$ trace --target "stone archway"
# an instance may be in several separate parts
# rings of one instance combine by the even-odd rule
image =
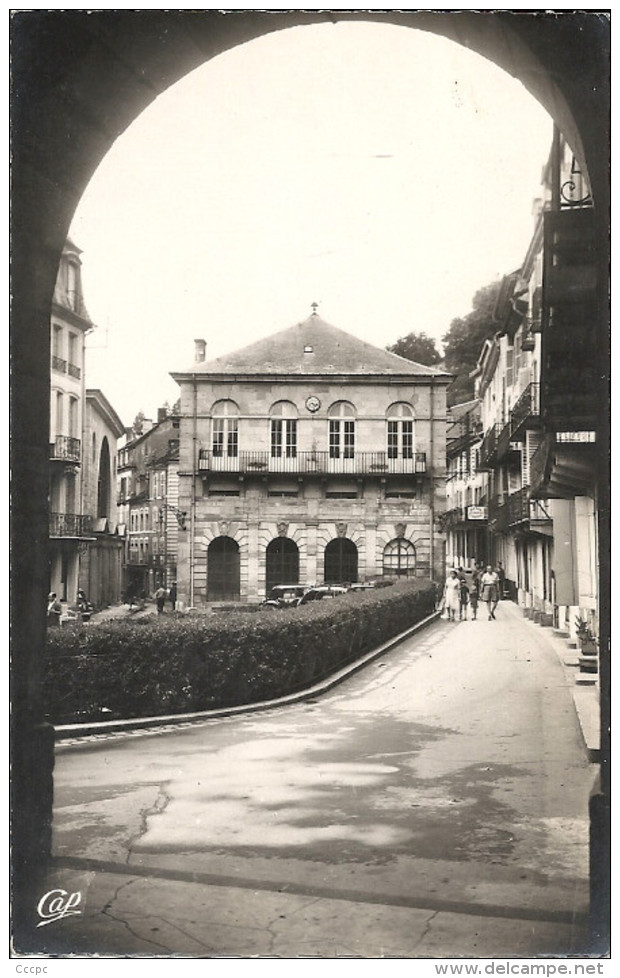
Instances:
[[[596,207],[599,254],[600,309],[592,330],[600,353],[600,377],[609,378],[608,310],[609,90],[610,25],[605,14],[502,11],[487,14],[468,12],[244,12],[135,10],[131,11],[17,11],[12,14],[12,367],[12,403],[13,555],[11,600],[13,657],[12,695],[15,927],[25,934],[32,912],[29,883],[36,889],[37,871],[44,867],[50,851],[53,753],[53,731],[44,724],[39,671],[45,635],[45,596],[47,592],[47,468],[49,417],[49,328],[51,301],[61,251],[76,206],[91,177],[113,142],[156,96],[194,68],[230,48],[270,32],[296,26],[350,19],[383,22],[441,34],[482,54],[518,78],[550,113],[588,170]],[[599,540],[609,540],[608,446],[609,426],[607,401],[602,397],[598,432],[601,458]],[[604,546],[601,561],[601,649],[608,649],[609,566]],[[603,798],[609,795],[609,744],[605,734],[601,747]],[[609,663],[606,651],[601,660],[601,689],[608,690]],[[606,732],[609,718],[604,714],[601,728]]]

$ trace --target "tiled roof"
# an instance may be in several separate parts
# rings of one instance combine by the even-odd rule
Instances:
[[[306,320],[258,341],[230,354],[208,361],[195,363],[186,371],[174,372],[173,377],[186,373],[194,374],[345,375],[403,375],[449,377],[443,370],[416,363],[368,343],[327,323],[314,313]]]

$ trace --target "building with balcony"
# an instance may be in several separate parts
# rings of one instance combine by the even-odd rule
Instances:
[[[446,556],[447,568],[460,567],[472,570],[477,562],[488,563],[488,515],[486,474],[480,466],[480,454],[482,439],[482,428],[479,400],[472,400],[448,408],[446,440],[447,473],[446,480],[446,511],[443,518],[443,527],[446,537]]]
[[[597,492],[596,436],[598,401],[595,366],[596,356],[590,333],[595,297],[593,213],[588,191],[568,146],[556,131],[549,161],[544,173],[544,196],[535,204],[535,230],[522,267],[504,280],[496,308],[498,331],[482,348],[475,374],[483,431],[478,467],[487,473],[490,556],[494,562],[502,561],[515,597],[528,613],[547,624],[554,623],[573,632],[575,617],[586,617],[596,632],[597,602],[596,528]]]
[[[142,433],[136,436],[129,431],[125,444],[120,448],[117,472],[117,493],[118,519],[126,540],[123,593],[137,597],[150,595],[161,585],[168,587],[177,578],[177,557],[178,537],[184,518],[178,507],[179,418],[160,408],[156,424],[146,422]]]
[[[438,519],[445,507],[445,458],[446,388],[451,378],[438,369],[416,364],[364,342],[323,321],[315,311],[307,320],[229,355],[207,363],[204,340],[196,341],[195,361],[188,370],[172,373],[181,389],[179,484],[179,507],[186,515],[186,530],[179,532],[178,599],[194,607],[220,601],[257,602],[277,583],[356,582],[375,578],[419,575],[443,578],[446,557]]]
[[[79,559],[87,544],[94,539],[91,515],[82,511],[83,469],[83,436],[85,393],[84,374],[84,337],[94,328],[83,299],[81,280],[81,251],[68,239],[62,253],[53,298],[51,324],[50,416],[49,489],[50,523],[49,528],[49,586],[64,602],[75,603],[79,581]]]
[[[100,390],[87,389],[85,393],[82,475],[82,512],[89,521],[91,538],[80,558],[79,584],[96,609],[120,602],[121,596],[122,568],[124,560],[124,541],[118,530],[116,494],[117,444],[125,429],[115,410]]]

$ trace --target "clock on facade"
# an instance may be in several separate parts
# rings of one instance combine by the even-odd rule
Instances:
[[[314,396],[309,396],[305,403],[307,408],[310,412],[314,413],[320,409],[321,403],[318,397]]]
[[[321,403],[318,398],[312,394],[306,401],[306,406],[313,414],[320,409]]]

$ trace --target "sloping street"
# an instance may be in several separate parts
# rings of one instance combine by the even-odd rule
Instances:
[[[436,622],[324,695],[264,712],[214,719],[169,731],[142,731],[58,747],[55,774],[54,862],[48,886],[81,893],[81,912],[42,927],[41,938],[49,952],[141,955],[254,956],[458,957],[568,955],[583,951],[588,903],[588,798],[597,768],[588,761],[567,679],[549,632],[523,619],[514,604],[501,602],[496,621]]]

